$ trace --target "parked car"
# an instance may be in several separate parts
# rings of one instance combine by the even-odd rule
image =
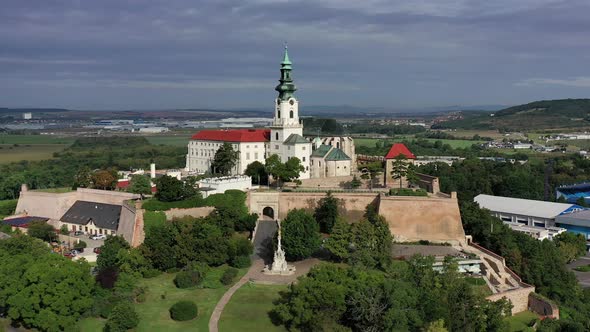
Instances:
[[[75,231],[74,234],[74,236],[78,236],[86,234],[82,231]]]
[[[70,254],[74,255],[72,256],[77,256],[80,252],[77,250],[74,249],[70,251]]]
[[[66,257],[70,259],[71,259],[76,256],[70,252],[66,252],[65,254],[64,252],[64,257]]]
[[[108,237],[106,235],[102,234],[95,234],[90,237],[90,239],[95,240],[104,240]]]
[[[94,253],[99,254],[100,254],[101,250],[101,247],[95,247],[93,250]]]

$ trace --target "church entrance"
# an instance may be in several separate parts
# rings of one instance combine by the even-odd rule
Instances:
[[[274,209],[268,206],[263,209],[263,216],[269,217],[270,218],[274,220]]]

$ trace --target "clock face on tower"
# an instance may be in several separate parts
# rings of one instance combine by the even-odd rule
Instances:
[[[290,105],[294,105],[294,100],[292,99],[289,101]]]

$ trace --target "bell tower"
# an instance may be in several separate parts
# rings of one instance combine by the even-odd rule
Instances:
[[[279,84],[275,88],[279,95],[275,101],[275,112],[273,121],[271,125],[271,143],[278,141],[282,143],[292,134],[303,135],[303,127],[299,120],[298,107],[298,101],[293,94],[297,89],[292,78],[292,63],[289,58],[287,46],[285,46],[283,59],[281,63]]]

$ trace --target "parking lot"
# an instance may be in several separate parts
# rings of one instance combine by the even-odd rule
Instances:
[[[77,259],[84,258],[89,262],[96,262],[97,256],[98,255],[93,252],[94,248],[101,247],[104,242],[104,240],[93,240],[89,238],[89,235],[78,235],[80,236],[75,236],[73,237],[78,238],[83,241],[86,242],[87,246],[82,253],[81,253],[72,259]]]

